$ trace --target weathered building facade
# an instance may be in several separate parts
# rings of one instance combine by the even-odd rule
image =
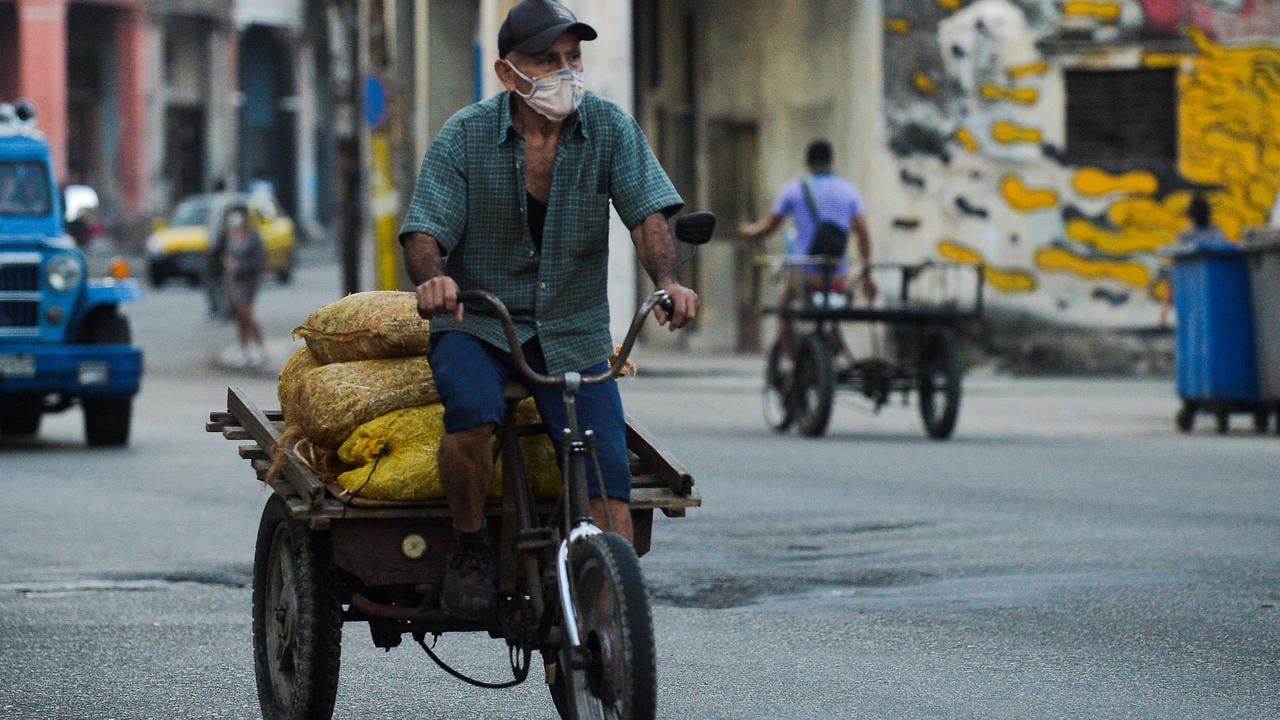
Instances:
[[[1267,223],[1280,182],[1280,3],[1273,0],[1128,0],[1056,3],[1018,0],[981,0],[972,3],[920,2],[885,6],[884,83],[887,162],[881,178],[890,182],[882,209],[890,243],[918,255],[985,264],[994,301],[1050,322],[1099,328],[1153,325],[1158,299],[1167,291],[1161,252],[1188,224],[1184,211],[1193,193],[1204,192],[1228,237],[1239,241],[1243,228]]]

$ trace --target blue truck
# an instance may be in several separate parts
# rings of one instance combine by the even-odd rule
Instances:
[[[90,446],[120,446],[128,444],[134,397],[139,392],[143,368],[143,352],[132,344],[130,326],[119,306],[141,299],[141,285],[122,271],[103,278],[90,278],[86,256],[67,230],[63,202],[54,173],[47,141],[35,125],[35,108],[26,102],[0,104],[0,436],[36,435],[44,414],[81,406],[86,437]]]

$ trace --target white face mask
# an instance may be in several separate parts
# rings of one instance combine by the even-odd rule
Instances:
[[[516,75],[531,84],[532,88],[528,94],[515,90],[531,108],[540,114],[555,122],[562,121],[578,108],[583,97],[584,85],[581,73],[569,68],[565,68],[547,73],[536,78],[529,78],[522,73],[509,61],[504,60]]]

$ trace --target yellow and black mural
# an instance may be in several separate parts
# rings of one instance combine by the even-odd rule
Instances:
[[[1112,326],[1153,324],[1158,303],[1166,292],[1164,248],[1186,227],[1185,209],[1193,192],[1208,196],[1215,220],[1231,240],[1239,240],[1245,228],[1266,224],[1280,188],[1280,0],[977,0],[919,0],[885,6],[885,102],[889,149],[898,164],[892,229],[904,242],[952,261],[984,264],[995,299],[1068,322]]]

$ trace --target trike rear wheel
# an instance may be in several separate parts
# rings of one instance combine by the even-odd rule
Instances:
[[[796,360],[793,385],[790,395],[792,410],[799,431],[806,436],[814,437],[821,436],[826,430],[832,410],[835,376],[833,353],[821,334],[813,333],[804,338]]]
[[[765,375],[765,384],[763,400],[765,419],[769,426],[777,432],[788,431],[793,419],[791,404],[788,399],[794,371],[780,339],[772,345],[767,361]]]
[[[651,610],[638,558],[629,543],[618,534],[604,533],[584,538],[573,545],[569,559],[572,599],[578,614],[578,630],[584,648],[576,654],[566,641],[559,652],[557,670],[550,691],[563,720],[607,719],[628,720],[651,720],[656,714],[656,655]]]
[[[332,716],[339,676],[341,633],[341,607],[328,586],[329,547],[324,537],[291,517],[283,501],[274,494],[267,502],[260,522],[254,563],[253,604],[254,663],[259,698],[264,720],[296,720],[321,718],[326,720]]]
[[[927,432],[933,439],[948,439],[953,432],[957,420],[961,396],[962,369],[960,359],[954,343],[947,335],[939,333],[932,336],[925,345],[920,359],[919,394],[920,413]]]

